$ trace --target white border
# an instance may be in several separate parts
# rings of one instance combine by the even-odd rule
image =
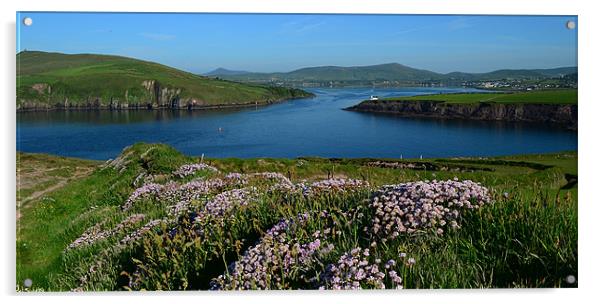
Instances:
[[[517,302],[540,303],[564,303],[596,301],[601,272],[599,253],[601,249],[599,219],[602,201],[598,197],[596,183],[602,168],[599,163],[602,158],[600,147],[599,117],[602,113],[602,100],[596,92],[600,87],[602,69],[598,57],[602,52],[600,45],[601,18],[594,1],[522,0],[469,1],[415,0],[394,1],[376,0],[365,1],[321,0],[298,0],[294,1],[256,0],[187,1],[183,0],[156,1],[150,0],[95,0],[79,1],[57,0],[29,0],[16,3],[2,0],[2,32],[3,36],[1,84],[3,100],[1,142],[3,146],[2,180],[0,184],[3,196],[2,247],[1,254],[4,272],[0,276],[0,288],[8,300],[29,303],[78,303],[84,301],[92,303],[103,303],[114,300],[151,302],[180,301],[208,301],[237,303],[247,301],[266,303],[277,302],[303,303],[323,300],[350,303],[409,301],[417,303],[500,303]],[[579,132],[579,289],[493,290],[408,290],[404,291],[335,293],[304,292],[300,293],[282,292],[259,292],[210,294],[201,292],[185,293],[144,293],[145,299],[130,298],[131,294],[113,293],[84,297],[61,294],[54,294],[43,299],[30,295],[15,295],[15,233],[15,128],[15,11],[50,11],[211,12],[314,13],[449,14],[508,14],[519,15],[538,14],[579,16]]]

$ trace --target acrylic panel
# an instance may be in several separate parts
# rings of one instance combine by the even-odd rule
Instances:
[[[577,16],[290,14],[127,13],[17,12],[17,160],[17,291],[262,290],[436,289],[577,287],[577,149],[578,119]]]

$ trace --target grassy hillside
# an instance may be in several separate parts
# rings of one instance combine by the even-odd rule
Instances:
[[[568,90],[538,91],[507,93],[461,93],[445,94],[423,95],[408,97],[397,97],[385,98],[385,100],[399,100],[418,101],[422,100],[435,101],[440,101],[451,104],[468,104],[481,102],[507,104],[577,104],[577,90]]]
[[[249,85],[199,76],[156,63],[118,56],[83,54],[74,55],[31,51],[25,51],[17,54],[17,108],[54,106],[58,105],[75,107],[85,105],[92,105],[97,107],[108,106],[112,104],[128,106],[135,105],[145,106],[154,104],[158,106],[173,106],[175,101],[176,107],[223,105],[254,103],[263,104],[289,98],[309,96],[306,92],[299,90]]]
[[[96,166],[91,175],[73,181],[32,201],[18,221],[17,244],[17,283],[29,277],[35,290],[240,289],[389,288],[576,287],[564,280],[569,275],[577,276],[577,156],[574,152],[506,157],[415,160],[298,158],[293,159],[200,159],[183,155],[166,145],[137,144],[124,150],[118,158],[99,165],[82,160],[82,166]],[[21,154],[18,168],[32,167],[41,159],[45,164],[52,156]]]

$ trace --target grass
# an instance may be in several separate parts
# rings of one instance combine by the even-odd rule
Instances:
[[[96,168],[99,162],[78,159],[50,156],[42,154],[23,153],[17,152],[17,176],[18,180],[17,199],[17,207],[26,207],[20,203],[26,204],[36,197],[43,194],[54,186],[65,183],[75,178],[83,177]]]
[[[421,180],[468,179],[479,182],[490,189],[495,203],[463,216],[460,229],[438,235],[429,230],[412,235],[404,235],[391,242],[376,245],[373,256],[384,260],[395,258],[402,251],[417,261],[412,267],[399,264],[396,269],[403,277],[404,288],[576,287],[565,282],[566,275],[577,275],[577,185],[568,186],[567,174],[577,176],[577,154],[572,152],[504,157],[412,160],[298,158],[294,159],[204,159],[206,163],[219,169],[221,173],[203,172],[180,179],[171,173],[183,164],[200,162],[198,158],[186,156],[165,145],[137,144],[125,150],[117,160],[99,167],[87,177],[75,180],[31,202],[32,207],[22,210],[17,237],[17,283],[31,277],[34,290],[123,290],[125,286],[136,289],[207,289],[211,280],[226,272],[226,266],[241,259],[242,254],[259,241],[266,231],[280,220],[307,211],[329,210],[331,217],[314,217],[306,224],[287,232],[287,236],[303,242],[312,240],[311,233],[338,221],[341,235],[333,239],[334,251],[321,257],[320,263],[307,268],[295,268],[286,274],[272,274],[284,278],[282,288],[314,288],[299,275],[318,277],[329,263],[335,263],[341,255],[358,246],[366,248],[371,244],[361,230],[370,224],[371,212],[365,202],[380,185]],[[118,248],[113,246],[124,234],[113,236],[92,245],[69,251],[64,249],[89,228],[96,225],[108,231],[132,214],[145,214],[144,222],[165,217],[167,201],[151,199],[139,200],[130,211],[120,208],[134,190],[142,184],[145,176],[160,184],[176,181],[182,184],[195,179],[223,178],[227,172],[249,173],[258,172],[279,172],[295,182],[339,178],[361,179],[369,182],[372,187],[349,192],[323,193],[308,197],[266,191],[273,183],[259,177],[248,182],[259,190],[259,197],[247,206],[232,210],[223,220],[192,224],[185,216],[169,226],[161,226],[130,247]],[[22,153],[17,166],[20,171],[56,161],[58,165],[66,159]],[[223,189],[191,201],[193,210],[199,210]],[[192,227],[213,232],[200,238]],[[89,161],[68,159],[76,163],[91,165]]]
[[[201,106],[255,103],[264,104],[268,102],[289,98],[309,96],[309,94],[301,90],[244,84],[200,76],[155,63],[125,57],[88,54],[79,54],[73,55],[32,51],[25,51],[17,54],[17,105],[33,102],[52,105],[66,103],[82,104],[100,99],[104,105],[115,99],[123,103],[145,103],[156,99],[155,92],[147,90],[142,85],[143,81],[153,80],[159,83],[162,88],[180,90],[179,97],[184,100],[195,99]],[[42,85],[50,85],[49,89]]]
[[[577,104],[577,90],[570,89],[564,90],[551,90],[509,93],[459,93],[445,94],[423,95],[407,97],[397,97],[385,98],[384,100],[431,101],[440,101],[449,104],[471,104],[483,102],[489,103],[510,104]]]

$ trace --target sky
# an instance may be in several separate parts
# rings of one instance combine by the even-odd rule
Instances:
[[[61,13],[19,12],[17,16],[17,51],[32,50],[68,53],[89,53],[119,55],[157,62],[195,73],[205,73],[219,67],[256,72],[285,72],[304,67],[330,65],[343,66],[360,66],[395,62],[416,68],[445,73],[456,71],[469,72],[487,72],[499,69],[546,68],[577,66],[577,29],[570,30],[566,26],[567,20],[577,22],[577,16],[547,16],[403,15],[331,15],[237,14],[77,13]],[[22,20],[28,16],[34,22],[29,26],[23,25]]]

